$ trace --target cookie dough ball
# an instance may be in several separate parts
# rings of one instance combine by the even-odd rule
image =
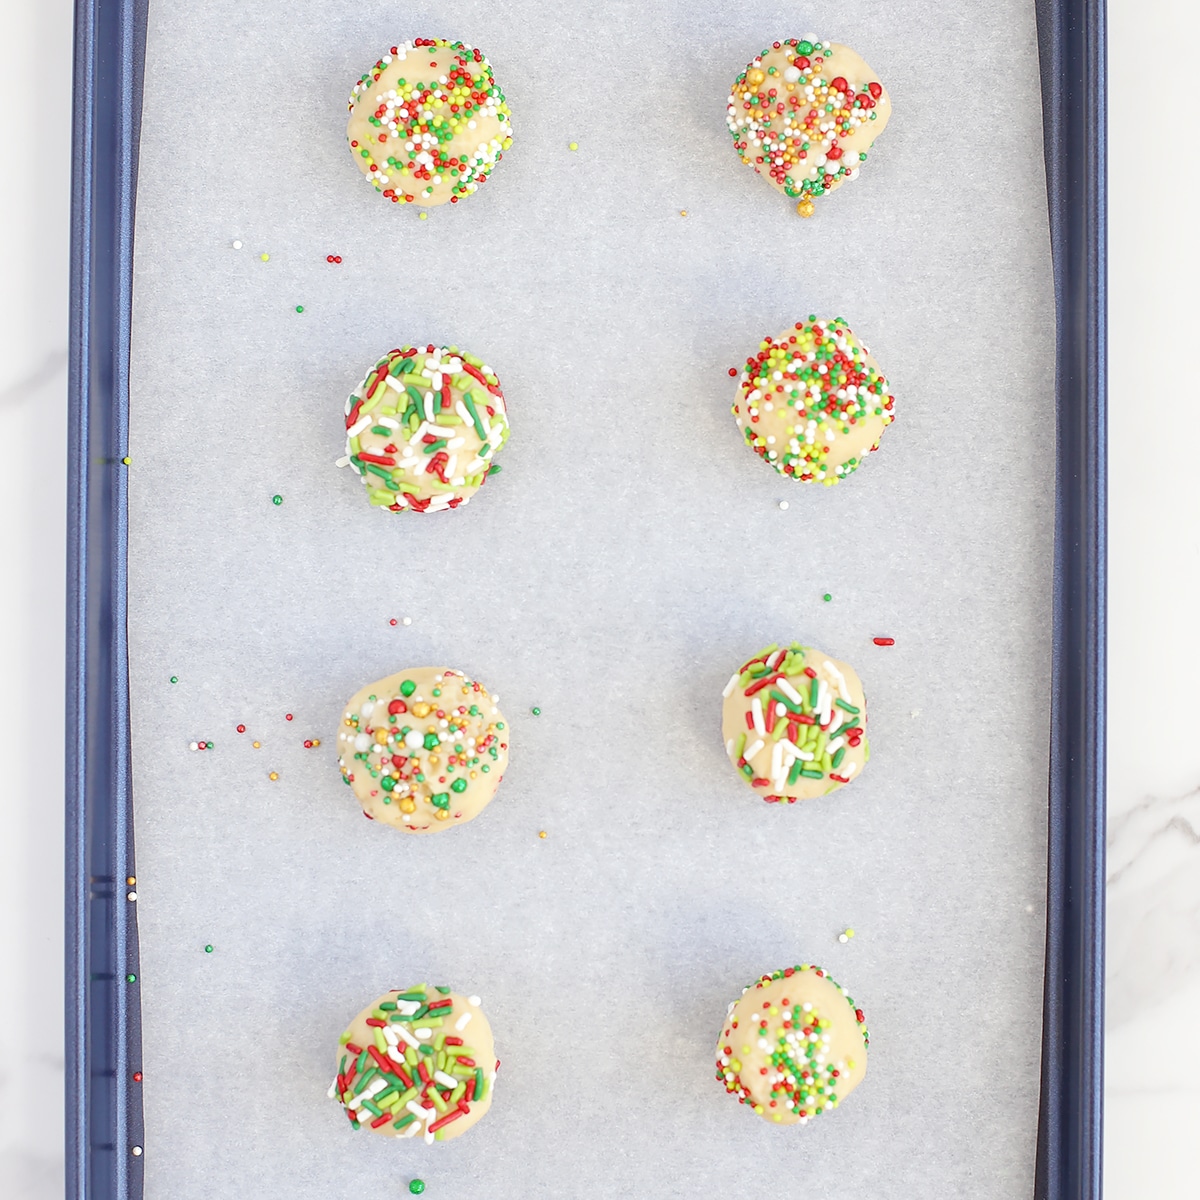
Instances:
[[[891,112],[888,94],[874,72],[856,52],[842,45],[810,37],[777,42],[752,61],[734,83],[728,100],[727,123],[739,156],[775,189],[798,201],[797,209],[803,217],[813,215],[813,201],[856,178],[875,139],[885,128]]]
[[[482,685],[451,669],[429,667],[406,670],[364,687],[346,705],[339,737],[339,765],[344,780],[352,789],[367,816],[416,834],[440,832],[471,820],[488,805],[500,784],[508,759],[508,728],[493,696]]]
[[[497,1065],[492,1033],[477,996],[465,997],[444,986],[431,988],[424,984],[402,990],[392,990],[358,1014],[338,1040],[337,1075],[328,1095],[338,1100],[354,1128],[402,1138],[422,1136],[427,1143],[457,1138],[483,1117],[491,1106]]]
[[[866,1072],[869,1039],[864,1016],[848,993],[820,968],[805,963],[764,976],[744,989],[741,998],[731,1004],[717,1048],[717,1080],[742,1103],[750,1105],[755,1113],[777,1124],[802,1124],[835,1107],[861,1082]]]
[[[742,371],[732,412],[747,445],[780,474],[796,480],[833,485],[855,472],[869,453],[877,449],[883,432],[893,421],[894,397],[876,362],[841,318],[825,321],[811,317],[774,338],[765,339]]]
[[[866,702],[860,680],[853,668],[811,647],[793,643],[785,649],[772,645],[744,664],[732,677],[723,692],[723,735],[729,759],[750,786],[768,802],[793,803],[829,793],[857,779],[869,757]]]
[[[340,466],[349,466],[363,479],[371,504],[394,511],[439,512],[465,505],[489,477],[501,470],[492,459],[510,435],[505,403],[497,376],[482,360],[456,348],[427,345],[392,350],[372,368],[347,401],[345,413],[347,440]]]
[[[436,39],[418,39],[392,48],[355,85],[349,101],[350,117],[346,134],[356,163],[378,192],[394,202],[431,206],[457,202],[477,191],[511,144],[512,134],[507,103],[482,52],[463,43]]]

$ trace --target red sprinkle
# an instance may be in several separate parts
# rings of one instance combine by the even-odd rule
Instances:
[[[391,626],[395,626],[398,624],[397,619],[393,618],[388,621]]]
[[[730,377],[736,377],[738,373],[737,368],[733,367],[728,369],[728,373]]]
[[[294,714],[290,713],[285,714],[285,718],[288,722],[293,720],[293,715]]]
[[[134,1082],[141,1082],[143,1077],[142,1072],[138,1071],[133,1073],[132,1078]]]
[[[895,643],[895,639],[890,637],[876,637],[872,639],[875,645],[882,646],[893,646]]]
[[[239,734],[245,732],[246,728],[243,723],[236,726],[236,730]]]
[[[427,1127],[430,1132],[436,1132],[443,1127],[462,1116],[467,1110],[459,1108],[455,1108],[436,1121],[431,1123]]]

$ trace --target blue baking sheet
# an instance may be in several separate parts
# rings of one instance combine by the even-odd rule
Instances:
[[[146,8],[144,0],[81,0],[77,7],[73,203],[67,814],[67,1080],[68,1196],[103,1200],[141,1197],[140,996],[135,890],[126,639],[126,497],[123,464],[127,442],[133,218]],[[1099,1197],[1102,1033],[1104,638],[1104,10],[1097,0],[1046,0],[1039,4],[1047,173],[1058,317],[1057,378],[1057,495],[1045,1001],[1036,1194],[1039,1200]]]

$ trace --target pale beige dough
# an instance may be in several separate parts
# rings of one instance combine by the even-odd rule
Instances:
[[[875,73],[850,47],[813,38],[783,40],[754,59],[735,81],[728,100],[727,124],[740,157],[776,190],[797,200],[802,215],[812,215],[812,202],[857,178],[868,151],[886,126],[891,114],[890,97]]]
[[[494,698],[482,684],[446,667],[425,667],[406,670],[361,688],[346,705],[338,738],[339,767],[367,816],[413,833],[436,833],[475,818],[493,798],[508,763],[508,728]]]
[[[723,693],[722,732],[729,759],[743,779],[764,801],[790,803],[827,794],[858,778],[870,754],[866,735],[867,709],[861,681],[852,667],[813,648],[794,643],[784,649],[773,645],[748,661],[732,676]]]
[[[508,104],[496,84],[488,60],[474,47],[441,39],[422,39],[422,46],[409,42],[391,48],[355,85],[349,103],[348,142],[358,168],[386,199],[426,207],[459,202],[479,189],[512,141]]]
[[[399,1138],[421,1137],[428,1143],[460,1137],[487,1113],[492,1103],[497,1067],[493,1035],[477,996],[468,997],[422,984],[410,989],[393,989],[359,1013],[339,1039],[335,1079],[328,1095],[339,1102],[355,1127]],[[450,1004],[417,1017],[422,1005],[417,994],[424,995],[424,1003]],[[421,1076],[417,1063],[425,1063],[428,1082]],[[419,1046],[434,1047],[433,1055],[421,1054]],[[445,1121],[454,1110],[462,1115]],[[446,1039],[459,1039],[461,1046]]]
[[[838,1106],[866,1075],[869,1038],[862,1013],[847,992],[818,967],[806,964],[765,975],[744,990],[741,998],[731,1004],[717,1045],[716,1078],[729,1092],[763,1118],[777,1124],[802,1124]]]

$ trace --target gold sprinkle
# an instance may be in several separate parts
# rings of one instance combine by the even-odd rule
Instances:
[[[811,199],[806,198],[798,202],[797,207],[797,211],[801,217],[806,218],[812,217],[815,211],[815,207]]]
[[[261,742],[257,741],[252,742],[252,747],[256,749],[261,748]]]
[[[128,886],[134,886],[136,883],[136,877],[132,876],[128,876],[126,882]]]
[[[545,839],[547,836],[547,831],[541,830],[538,834],[539,839]]]
[[[274,781],[278,780],[279,776],[277,772],[273,771],[269,773],[268,779]]]
[[[680,213],[681,217],[686,217],[688,214],[686,209],[682,210],[680,210]]]

